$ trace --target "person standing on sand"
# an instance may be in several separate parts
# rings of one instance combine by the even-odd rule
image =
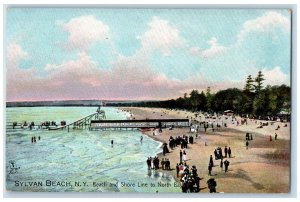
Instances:
[[[192,172],[193,177],[197,176],[197,169],[195,165],[193,165],[191,170]]]
[[[170,161],[171,160],[167,159],[165,161],[165,169],[167,170],[171,170],[170,165]]]
[[[270,141],[272,141],[272,136],[270,134]]]
[[[186,162],[187,160],[187,158],[185,150],[183,150],[183,161]]]
[[[212,165],[210,164],[209,163],[208,169],[209,173],[208,174],[209,176],[213,175],[211,173],[212,169]]]
[[[247,141],[248,139],[249,141],[249,133],[246,133],[245,137]]]
[[[231,158],[231,148],[229,146],[228,151],[229,158]]]
[[[165,162],[164,158],[162,158],[161,163],[162,170],[166,169],[165,168]]]
[[[223,159],[221,159],[220,164],[221,172],[223,169]]]
[[[180,151],[180,162],[182,162],[182,156],[183,154],[181,150]]]
[[[177,179],[179,176],[179,164],[177,162],[176,169]]]
[[[226,145],[224,149],[225,157],[226,159],[227,157],[228,150]]]
[[[277,133],[275,133],[275,140],[277,140]]]
[[[209,165],[211,165],[213,167],[214,166],[213,159],[212,155],[210,155]]]
[[[216,149],[214,151],[215,160],[218,160],[218,153]]]
[[[194,179],[196,187],[194,187],[196,193],[200,192],[200,182],[201,178],[197,175],[193,177],[195,178]]]
[[[226,160],[224,161],[225,171],[226,173],[228,170],[228,169],[230,162]]]
[[[217,150],[218,150],[219,158],[223,158],[223,155],[221,147],[218,147]]]
[[[246,149],[248,149],[249,143],[250,142],[246,141]]]
[[[212,178],[207,181],[208,187],[210,191],[210,193],[216,193],[216,188],[217,184],[215,180]]]

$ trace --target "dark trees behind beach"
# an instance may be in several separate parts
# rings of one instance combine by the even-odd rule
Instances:
[[[275,116],[282,111],[290,112],[290,101],[291,97],[290,94],[291,90],[289,86],[284,85],[276,86],[272,86],[268,85],[264,88],[263,83],[264,80],[263,75],[260,71],[254,80],[250,74],[247,78],[245,86],[243,90],[236,88],[231,88],[219,91],[215,93],[211,93],[209,86],[205,92],[196,90],[192,90],[189,94],[185,93],[184,96],[176,99],[161,101],[148,101],[132,103],[119,103],[114,105],[121,106],[150,107],[158,107],[174,109],[184,109],[192,111],[202,111],[211,113],[216,112],[221,114],[226,110],[233,110],[235,114],[243,115],[266,116]]]

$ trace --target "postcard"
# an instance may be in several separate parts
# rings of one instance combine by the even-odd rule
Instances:
[[[292,13],[290,9],[204,8],[128,8],[8,7],[6,11],[5,40],[6,97],[5,120],[5,189],[10,192],[69,192],[178,193],[202,194],[211,193],[289,193],[291,181],[291,75]]]

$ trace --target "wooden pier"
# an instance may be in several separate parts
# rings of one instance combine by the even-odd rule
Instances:
[[[104,110],[100,110],[100,107],[99,107],[96,112],[84,117],[77,120],[71,123],[63,125],[35,125],[31,126],[29,121],[26,125],[18,123],[19,124],[10,123],[6,126],[6,130],[31,130],[60,130],[67,129],[69,133],[70,128],[71,129],[75,130],[76,129],[81,129],[90,128],[91,122],[93,120],[101,120],[106,118]]]
[[[56,127],[52,128],[49,128],[49,130],[58,130],[67,129],[69,133],[70,128],[73,129],[85,129],[87,125],[89,128],[92,119],[94,118],[98,119],[99,117],[99,113],[97,112],[92,114],[91,114],[74,122],[69,124]]]
[[[169,127],[176,128],[190,127],[189,119],[144,119],[142,120],[91,120],[90,129],[93,130],[101,130],[116,129],[137,129],[156,128],[171,128]]]
[[[106,120],[105,111],[100,109],[100,106],[96,112],[68,124],[61,122],[61,125],[35,125],[27,124],[25,125],[13,123],[6,126],[6,130],[19,130],[17,129],[26,130],[62,130],[67,129],[68,131],[78,129],[84,129],[88,128],[90,130],[109,130],[136,129],[167,128],[179,128],[190,127],[189,119],[158,119],[126,120]]]

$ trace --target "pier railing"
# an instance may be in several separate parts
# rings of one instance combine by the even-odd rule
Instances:
[[[63,125],[57,127],[51,128],[48,129],[51,130],[58,130],[67,129],[69,133],[70,128],[75,129],[83,129],[87,127],[85,126],[89,126],[91,121],[93,117],[97,118],[99,117],[99,113],[97,112],[95,113],[94,113],[80,119],[69,124]]]
[[[90,129],[93,130],[97,130],[118,129],[134,129],[153,128],[170,128],[168,127],[177,128],[188,127],[190,126],[189,121],[189,119],[145,119],[141,120],[92,120],[90,125]]]

